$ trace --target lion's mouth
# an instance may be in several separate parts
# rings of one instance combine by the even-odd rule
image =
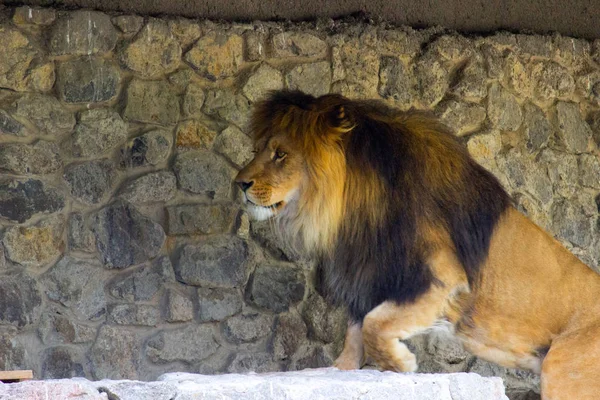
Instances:
[[[280,209],[283,206],[284,202],[285,201],[281,201],[267,206],[257,204],[252,201],[246,197],[246,201],[253,206],[263,208],[265,209],[276,210]]]

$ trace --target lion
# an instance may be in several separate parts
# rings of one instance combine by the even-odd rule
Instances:
[[[465,148],[443,124],[424,112],[400,112],[376,101],[355,101],[331,93],[318,98],[296,91],[276,91],[255,106],[251,120],[256,155],[234,180],[241,188],[249,216],[257,220],[273,219],[289,238],[298,238],[305,252],[317,258],[327,298],[348,310],[349,320],[343,349],[334,366],[344,370],[360,368],[366,354],[382,369],[408,373],[417,370],[416,357],[402,341],[436,326],[447,325],[472,354],[505,367],[527,369],[540,374],[543,399],[597,399],[600,393],[600,276],[570,253],[560,243],[519,212],[498,180],[470,157]]]

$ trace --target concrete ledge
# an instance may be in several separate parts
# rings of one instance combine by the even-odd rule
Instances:
[[[249,399],[258,400],[265,399],[292,400],[346,399],[445,400],[507,400],[501,378],[485,378],[473,373],[439,374],[401,374],[368,370],[344,372],[332,368],[283,373],[253,374],[201,375],[184,373],[171,373],[163,375],[155,382],[127,381],[91,381],[80,378],[58,380],[32,381],[10,384],[0,384],[0,398],[4,400],[70,399],[85,400],[183,400],[201,399],[206,400],[228,399],[235,400]]]

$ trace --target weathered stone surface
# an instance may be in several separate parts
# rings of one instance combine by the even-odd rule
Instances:
[[[272,43],[273,56],[278,57],[292,57],[296,56],[309,57],[325,57],[327,54],[327,46],[325,42],[312,34],[305,32],[282,32],[273,36]]]
[[[303,304],[302,315],[306,324],[308,329],[309,337],[326,343],[330,343],[340,339],[344,335],[346,328],[346,317],[343,309],[337,309],[331,306],[317,293],[313,292]]]
[[[8,112],[4,110],[0,110],[0,134],[5,134],[17,136],[27,136],[29,133],[26,127],[18,121],[11,116]]]
[[[93,384],[95,384],[98,391],[107,395],[109,399],[113,399],[124,400],[128,399],[135,400],[151,399],[156,400],[174,400],[177,396],[177,390],[176,386],[168,383],[158,382],[124,381],[125,380],[115,381],[110,381],[104,380]]]
[[[274,357],[279,360],[291,359],[298,349],[301,343],[303,342],[307,335],[307,327],[299,314],[295,311],[291,311],[284,314],[280,314],[277,318],[275,328],[275,334],[272,345]]]
[[[539,160],[547,169],[549,178],[556,193],[562,197],[569,198],[573,196],[577,190],[578,178],[579,174],[578,161],[575,155],[554,151],[547,149],[540,154]]]
[[[68,222],[68,243],[70,251],[80,251],[89,253],[95,251],[95,237],[86,223],[86,220],[81,213],[72,213]]]
[[[450,89],[450,91],[454,94],[470,101],[481,101],[487,94],[486,70],[480,59],[472,60],[461,70],[459,75]]]
[[[378,40],[377,47],[380,52],[385,55],[392,55],[401,56],[402,58],[411,59],[421,52],[421,48],[423,37],[401,30],[393,29],[389,29],[386,27],[381,27],[378,32]]]
[[[171,32],[167,22],[152,18],[136,36],[134,40],[124,49],[121,55],[121,60],[126,67],[130,69],[143,78],[156,78],[173,71],[179,66],[182,50],[180,45]]]
[[[197,292],[198,296],[198,303],[199,317],[201,321],[219,321],[231,316],[239,313],[242,309],[242,298],[239,292],[235,289],[207,288],[198,288]]]
[[[16,8],[12,19],[15,24],[49,25],[53,23],[56,17],[56,13],[54,9],[46,8],[41,8],[25,6],[21,6]]]
[[[168,21],[168,25],[171,32],[174,37],[178,41],[182,48],[186,48],[193,44],[200,37],[202,33],[202,29],[196,21],[182,18],[178,18],[176,19],[172,19]]]
[[[69,187],[71,195],[77,200],[86,204],[96,204],[104,200],[107,195],[111,190],[117,178],[117,173],[114,164],[110,161],[106,159],[79,163],[74,163],[65,167],[63,178]]]
[[[508,131],[516,131],[521,124],[522,120],[522,113],[518,103],[513,95],[496,84],[495,84],[490,87],[489,93],[487,110],[490,121],[497,129]]]
[[[250,372],[261,373],[276,371],[280,370],[281,367],[273,361],[272,355],[268,353],[261,353],[257,352],[247,353],[246,354],[237,352],[227,368],[227,372],[232,373],[246,373]]]
[[[253,158],[254,154],[252,153],[253,147],[253,142],[251,138],[245,134],[235,126],[229,126],[218,135],[214,143],[214,150],[221,154],[234,164],[239,168],[243,167]]]
[[[291,365],[291,370],[299,370],[330,367],[333,364],[334,360],[325,350],[323,346],[321,346],[311,348],[309,352],[304,356]]]
[[[69,103],[97,103],[109,101],[113,99],[117,96],[119,87],[120,75],[118,68],[108,61],[98,57],[84,57],[59,63],[57,86],[59,95],[62,101]]]
[[[105,265],[109,268],[115,268],[119,269],[144,262],[156,256],[160,251],[165,240],[165,234],[161,226],[141,214],[129,203],[119,200],[100,210],[94,217],[93,230],[96,237],[97,248]]]
[[[530,103],[524,104],[524,118],[523,122],[524,132],[527,142],[527,149],[531,152],[536,152],[546,145],[550,137],[553,135],[554,131],[552,126],[541,109]]]
[[[77,322],[70,318],[57,308],[43,311],[43,312],[37,332],[39,337],[45,345],[72,343],[86,343],[91,342],[95,339],[96,331],[95,327]]]
[[[402,109],[406,109],[410,107],[416,95],[414,78],[408,69],[400,59],[396,57],[386,56],[381,58],[379,77],[378,93],[385,99],[393,99],[396,105]]]
[[[137,33],[142,27],[144,23],[144,17],[135,15],[121,15],[112,18],[113,24],[118,27],[120,31],[124,33],[129,35]]]
[[[5,231],[2,240],[6,252],[6,256],[12,261],[27,267],[41,267],[46,265],[59,256],[64,248],[63,236],[64,224],[64,220],[62,216],[51,216],[35,225],[27,227],[21,226],[12,226]]]
[[[431,108],[441,101],[449,87],[448,77],[449,73],[441,61],[429,53],[420,58],[415,65],[415,75],[420,102],[423,107],[427,108]]]
[[[176,188],[176,176],[170,171],[160,171],[147,174],[137,178],[127,183],[120,191],[120,197],[130,202],[135,203],[166,202],[175,196]]]
[[[82,377],[85,375],[83,366],[84,360],[75,350],[69,347],[53,347],[46,350],[42,356],[42,366],[41,368],[42,378],[47,379],[66,379],[74,377]]]
[[[273,318],[272,316],[264,314],[246,314],[228,318],[223,324],[223,329],[224,335],[228,341],[236,344],[255,341],[266,336],[272,332]]]
[[[9,325],[5,325],[0,328],[0,368],[3,370],[13,370],[24,369],[26,365],[25,360],[25,349],[15,340],[14,340],[18,333],[18,329]],[[0,394],[4,388],[0,385]]]
[[[121,160],[120,165],[127,168],[144,166],[149,165],[157,165],[166,161],[171,151],[173,140],[171,133],[162,129],[157,129],[146,133],[131,140],[121,151]]]
[[[104,325],[100,329],[98,336],[88,355],[93,367],[92,370],[93,376],[97,379],[136,379],[138,376],[136,368],[139,364],[139,357],[140,349],[139,340],[136,334],[121,327],[116,327],[108,325]]]
[[[470,155],[480,164],[493,173],[497,168],[495,159],[499,154],[502,147],[502,143],[500,133],[496,131],[470,137],[467,143],[467,149]]]
[[[173,86],[177,92],[181,92],[185,91],[188,85],[198,86],[194,81],[195,74],[192,69],[187,68],[185,69],[180,69],[169,75],[167,79]]]
[[[559,97],[564,97],[569,95],[575,91],[575,81],[566,68],[555,62],[540,62],[534,64],[532,68],[532,76],[535,81],[535,92],[536,96],[544,100],[550,100]]]
[[[41,181],[33,179],[22,181],[13,179],[5,180],[0,180],[0,216],[9,220],[23,223],[37,213],[53,213],[64,209],[64,198],[57,190],[46,185]]]
[[[549,204],[553,200],[552,182],[548,176],[544,165],[533,163],[526,154],[514,148],[505,153],[503,157],[497,158],[500,170],[505,172],[509,181],[514,188],[521,190],[525,190],[530,193],[537,199],[545,204]]]
[[[551,209],[553,231],[557,233],[560,238],[569,241],[575,245],[585,248],[591,244],[592,238],[592,222],[590,218],[586,216],[580,206],[569,201],[563,200],[555,201]]]
[[[248,127],[249,116],[251,109],[249,100],[240,94],[235,94],[228,90],[211,90],[207,92],[203,108],[204,112],[209,115],[216,115],[225,120],[234,124],[245,131]]]
[[[251,303],[259,307],[265,308],[277,313],[287,311],[289,307],[303,299],[305,290],[305,277],[301,270],[288,264],[282,263],[258,266],[252,275],[247,292],[248,298]]]
[[[40,140],[32,144],[8,144],[0,145],[0,170],[22,175],[35,174],[47,174],[55,172],[62,167],[63,163],[59,153],[59,147],[56,143]]]
[[[271,91],[283,89],[284,86],[281,72],[267,64],[262,64],[249,78],[243,87],[242,90],[245,96],[250,100],[254,102],[258,101],[264,98],[267,93]]]
[[[170,125],[174,124],[178,121],[180,108],[178,99],[172,87],[166,81],[146,81],[135,79],[129,83],[126,92],[126,104],[123,115],[126,120],[163,125]]]
[[[42,301],[41,293],[35,280],[28,274],[24,271],[8,272],[2,274],[0,281],[0,324],[10,324],[21,328],[36,323],[40,317]],[[2,354],[4,350],[0,350],[0,368],[4,362],[5,364],[13,357],[19,356],[13,352],[17,346],[13,344],[8,346],[7,352]],[[0,333],[0,343],[6,342],[6,332],[3,327]],[[0,346],[1,349],[5,346]]]
[[[432,53],[436,53],[445,59],[452,62],[458,62],[463,60],[472,54],[471,42],[468,39],[461,35],[457,35],[447,34],[449,35],[444,35],[437,38],[427,45],[427,52]]]
[[[175,267],[175,272],[178,280],[189,285],[208,287],[236,287],[242,285],[246,279],[246,269],[249,263],[249,253],[248,244],[243,240],[235,236],[220,235],[206,237],[194,245],[186,245],[182,248],[179,260]]]
[[[50,51],[55,55],[82,55],[103,54],[112,50],[115,46],[117,39],[117,33],[112,24],[109,16],[101,12],[89,11],[73,11],[58,19],[54,25],[50,35],[49,44]]]
[[[112,282],[108,284],[108,291],[113,297],[129,301],[149,301],[158,293],[165,283],[172,282],[175,280],[172,266],[170,260],[167,256],[162,256],[153,261],[125,274],[115,277]]]
[[[166,208],[168,219],[168,235],[179,235],[183,234],[187,235],[204,234],[224,233],[230,230],[235,218],[238,208],[232,205],[214,205],[193,204],[189,205],[184,205],[170,206]]]
[[[286,74],[285,79],[287,87],[291,90],[299,90],[317,97],[329,93],[331,82],[331,67],[329,62],[325,61],[322,62],[299,65]]]
[[[169,289],[166,294],[166,298],[165,319],[169,322],[186,322],[192,320],[194,316],[194,310],[192,301],[188,297],[173,289]]]
[[[200,361],[210,356],[216,352],[220,346],[215,340],[213,328],[209,325],[198,325],[194,324],[175,330],[163,331],[149,339],[146,348],[146,354],[153,362],[160,363],[178,361],[182,361],[191,363]]]
[[[292,239],[283,236],[272,227],[269,223],[269,221],[252,221],[250,224],[250,233],[252,238],[257,241],[271,253],[274,257],[285,260],[294,261],[298,261],[300,257],[297,251],[295,251],[292,245],[293,243],[287,241]]]
[[[41,134],[47,135],[58,136],[71,132],[75,124],[75,119],[73,114],[62,106],[58,100],[53,97],[36,94],[29,94],[20,98],[16,103],[16,116],[21,117],[29,121],[39,130]]]
[[[259,30],[249,30],[244,32],[243,36],[245,40],[245,59],[248,61],[260,61],[264,59],[266,55],[267,44],[267,34]]]
[[[90,383],[79,380],[75,381],[69,380],[59,381],[61,380],[51,380],[42,382],[35,380],[30,381],[26,381],[16,386],[10,385],[3,385],[0,390],[6,400],[36,399],[43,398],[88,400],[106,400],[106,395],[100,392]]]
[[[466,102],[462,102],[454,100],[449,100],[440,105],[436,108],[436,112],[443,122],[451,128],[453,132],[459,136],[464,136],[478,129],[486,118],[486,112],[483,106]]]
[[[212,81],[232,76],[236,73],[238,68],[243,63],[243,39],[237,34],[223,32],[211,31],[201,37],[185,55],[185,60],[202,76]]]
[[[333,65],[333,75],[336,76],[336,70],[343,69],[344,81],[336,82],[332,87],[332,92],[341,94],[350,98],[376,98],[378,85],[379,81],[378,76],[380,60],[378,53],[373,49],[361,45],[359,39],[353,39],[341,46],[339,53],[339,65]]]
[[[141,304],[112,304],[108,306],[107,319],[109,323],[120,325],[157,326],[160,322],[160,311],[156,306]]]
[[[105,313],[106,302],[103,287],[99,282],[103,282],[106,276],[106,272],[98,261],[94,259],[79,259],[69,256],[65,256],[54,266],[47,271],[43,276],[43,281],[46,288],[46,293],[49,299],[60,303],[85,319],[94,319],[99,317]]]
[[[231,183],[235,174],[235,170],[227,164],[223,158],[209,151],[202,150],[198,151],[191,151],[177,155],[173,168],[177,177],[180,188],[195,193],[205,193],[216,199],[221,199],[228,198],[231,191]]]
[[[591,141],[592,133],[591,129],[582,117],[579,109],[579,105],[575,103],[563,102],[558,102],[556,106],[559,130],[558,130],[560,142],[568,151],[576,153],[582,153],[587,151]]]
[[[201,112],[206,96],[203,89],[196,84],[191,83],[187,87],[184,94],[183,98],[182,111],[184,117],[198,117],[202,116],[202,112]]]
[[[600,189],[600,160],[598,156],[592,155],[582,155],[579,159],[580,181],[581,185],[592,188],[596,189]]]
[[[121,118],[119,114],[109,109],[93,109],[81,113],[72,138],[72,154],[76,157],[98,157],[112,150],[127,139],[127,125]]]
[[[200,120],[193,119],[181,122],[177,127],[176,134],[176,147],[181,150],[188,149],[210,149],[217,134],[214,129],[208,126]]]

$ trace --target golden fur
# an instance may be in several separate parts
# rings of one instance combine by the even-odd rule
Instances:
[[[257,155],[235,178],[245,192],[250,214],[258,218],[274,218],[291,238],[296,238],[325,265],[324,275],[332,300],[349,308],[351,317],[342,353],[335,363],[341,369],[359,368],[365,352],[384,370],[416,371],[416,358],[401,341],[422,332],[441,321],[449,322],[468,350],[485,359],[509,367],[530,369],[541,374],[543,399],[594,399],[600,397],[600,276],[567,251],[562,245],[513,208],[496,180],[476,164],[436,120],[421,114],[402,114],[376,104],[350,101],[334,94],[316,99],[299,93],[279,92],[257,106],[252,125]]]

